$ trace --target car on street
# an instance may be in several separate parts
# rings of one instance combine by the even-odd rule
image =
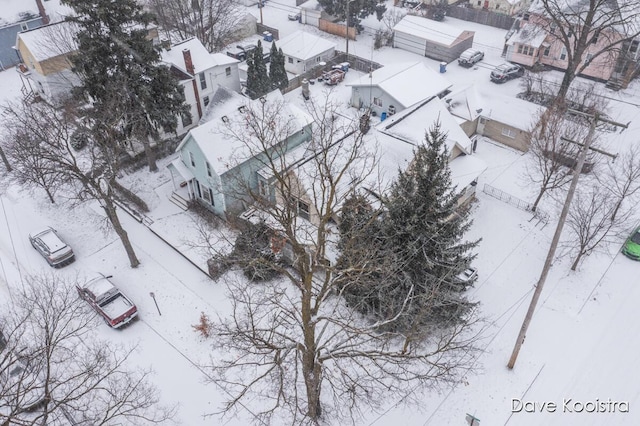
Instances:
[[[622,249],[622,253],[629,258],[640,262],[640,227],[635,229],[633,233],[628,237],[624,244]]]
[[[524,69],[520,65],[508,63],[504,63],[499,65],[492,70],[490,77],[491,81],[495,83],[503,83],[507,81],[524,75]]]
[[[111,276],[106,276],[101,274],[85,283],[79,283],[75,285],[78,293],[81,298],[88,302],[91,307],[102,317],[109,327],[114,328],[119,328],[127,324],[138,316],[137,306],[115,286],[110,280]]]
[[[0,370],[0,389],[2,389],[0,397],[0,419],[5,410],[7,410],[14,414],[33,411],[39,408],[43,403],[45,398],[44,385],[44,381],[38,371],[35,361],[29,358],[15,352],[11,352],[3,355],[3,363],[6,364]]]
[[[45,259],[51,267],[60,267],[73,262],[75,259],[75,255],[72,249],[58,234],[56,230],[51,227],[45,227],[29,234],[29,239],[31,244]]]
[[[483,60],[484,56],[484,52],[473,48],[470,48],[462,52],[458,60],[458,65],[465,67],[471,67],[479,61]]]
[[[300,14],[298,13],[292,13],[288,14],[288,20],[293,21],[298,21],[300,18]]]

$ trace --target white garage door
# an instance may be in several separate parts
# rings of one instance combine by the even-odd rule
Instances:
[[[394,38],[394,47],[409,51],[424,56],[426,48],[426,40],[411,34],[404,33],[400,31],[395,31]]]

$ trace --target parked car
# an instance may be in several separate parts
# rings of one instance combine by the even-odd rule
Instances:
[[[0,387],[3,391],[0,397],[0,418],[5,409],[17,413],[34,411],[42,405],[45,399],[44,382],[34,362],[29,358],[14,352],[4,356],[3,359],[6,363],[5,368],[0,368]]]
[[[344,80],[345,72],[340,69],[331,69],[330,71],[326,71],[322,74],[322,78],[327,85],[335,85]]]
[[[460,290],[463,290],[474,283],[477,278],[477,269],[473,267],[469,267],[455,277],[454,282],[455,284],[460,286]]]
[[[294,21],[298,21],[300,18],[300,14],[298,13],[292,13],[288,14],[288,20]]]
[[[622,253],[629,258],[640,262],[640,228],[637,228],[627,239],[624,244],[622,249]]]
[[[77,292],[81,298],[88,302],[91,306],[104,320],[111,328],[119,328],[127,324],[138,316],[137,306],[131,302],[110,280],[111,276],[105,276],[101,274],[86,283],[76,285]]]
[[[520,65],[508,63],[504,63],[499,65],[491,72],[490,77],[491,81],[497,83],[503,83],[507,81],[524,75],[524,69]]]
[[[484,52],[473,48],[470,48],[462,52],[458,60],[458,65],[465,67],[470,67],[480,61],[484,59]]]
[[[45,258],[51,267],[60,267],[73,262],[76,259],[73,251],[59,236],[56,230],[50,227],[46,227],[30,234],[29,238],[31,245]]]

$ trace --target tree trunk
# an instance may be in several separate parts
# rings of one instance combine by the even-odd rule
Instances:
[[[314,424],[318,423],[322,413],[320,398],[321,374],[321,367],[316,356],[315,325],[311,316],[312,288],[311,277],[305,277],[304,281],[309,281],[303,283],[301,313],[304,338],[304,346],[302,356],[302,369],[307,395],[307,414],[309,418]]]
[[[50,191],[48,187],[44,187],[45,191],[52,204],[55,204],[55,201],[53,196]]]
[[[534,203],[531,208],[531,211],[534,212],[536,211],[538,204],[541,200],[541,199],[544,194],[546,190],[547,189],[543,187],[539,192],[539,193]]]
[[[556,100],[560,100],[564,101],[569,91],[570,86],[576,76],[575,74],[576,66],[574,65],[567,69],[564,74],[559,90],[556,96]]]
[[[119,237],[124,247],[130,262],[130,266],[135,269],[140,263],[135,253],[131,243],[125,230],[122,226],[119,220],[115,206],[111,200],[101,200],[105,203],[103,207],[116,233]]]
[[[581,250],[573,263],[571,267],[571,270],[574,271],[576,270],[579,263],[584,253]]]
[[[0,156],[7,170],[7,172],[11,172],[12,170],[12,168],[1,146],[0,147]]]
[[[611,217],[611,222],[614,222],[616,218],[618,212],[624,199],[622,196],[617,202],[615,206],[614,210]]]
[[[151,136],[141,137],[147,161],[149,167],[149,171],[156,172],[158,169],[156,162],[156,154],[151,145]]]

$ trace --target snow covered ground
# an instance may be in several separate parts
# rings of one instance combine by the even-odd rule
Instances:
[[[389,395],[388,405],[366,415],[362,425],[463,425],[467,412],[481,420],[481,425],[640,425],[640,343],[636,304],[640,297],[640,262],[631,261],[619,253],[620,244],[611,247],[610,253],[589,256],[576,272],[569,271],[569,258],[556,259],[514,371],[507,369],[506,365],[540,272],[556,224],[553,220],[546,226],[531,219],[531,214],[496,200],[480,191],[485,183],[531,201],[534,189],[523,177],[526,155],[490,141],[480,140],[476,154],[490,166],[479,180],[470,238],[482,238],[476,262],[480,278],[468,296],[480,302],[484,329],[477,359],[462,382],[451,388],[438,389],[426,395],[420,407],[398,408],[395,395]],[[206,417],[219,409],[225,396],[215,384],[209,383],[200,365],[207,363],[210,345],[193,330],[202,311],[212,317],[227,315],[229,303],[224,285],[213,281],[163,242],[148,228],[123,213],[121,217],[142,263],[133,271],[115,234],[105,230],[103,213],[92,203],[71,210],[67,205],[50,205],[41,192],[29,194],[13,186],[0,191],[0,296],[6,301],[28,273],[51,272],[44,260],[31,248],[26,237],[31,229],[53,224],[76,251],[77,262],[54,273],[89,276],[96,272],[113,275],[113,281],[138,305],[141,319],[123,331],[110,330],[102,324],[95,332],[112,341],[138,345],[133,363],[154,370],[154,382],[161,390],[163,403],[180,405],[176,421],[187,426],[219,424],[244,425],[252,418],[248,412],[236,418]],[[151,228],[202,266],[204,257],[185,242],[194,239],[193,215],[176,207],[166,199],[172,188],[165,158],[158,173],[150,175],[143,171],[123,179],[150,204]],[[475,82],[481,93],[498,93],[513,96],[520,91],[517,80],[499,86],[489,82],[489,70],[500,62],[505,31],[449,18],[448,23],[476,32],[474,46],[486,52],[485,60],[471,70],[449,63],[445,76],[458,88]],[[610,116],[618,122],[632,122],[626,132],[610,136],[609,147],[620,152],[639,142],[640,128],[640,85],[636,81],[627,91],[605,93],[612,98]],[[389,47],[373,51],[373,39],[368,29],[380,25],[372,16],[365,21],[367,32],[350,44],[350,52],[381,63],[421,61],[436,71],[440,63]],[[286,19],[294,9],[294,0],[269,1],[263,9],[264,24],[279,28],[282,36],[301,28],[334,40],[343,51],[344,40]],[[18,98],[21,84],[17,73],[12,69],[0,73],[0,92],[5,99]],[[597,406],[611,412],[609,401],[626,402],[628,413],[588,413],[588,402],[605,402]],[[349,90],[345,84],[358,78],[358,73],[352,70],[331,95],[347,104]],[[536,413],[513,410],[513,399],[537,403],[526,405]],[[299,89],[287,94],[288,101],[304,104]],[[319,97],[327,88],[316,84],[310,90]],[[551,401],[557,405],[555,412],[548,412]],[[155,293],[159,311],[148,293]],[[248,8],[259,18],[258,8]],[[560,73],[552,72],[548,74],[556,79]]]

